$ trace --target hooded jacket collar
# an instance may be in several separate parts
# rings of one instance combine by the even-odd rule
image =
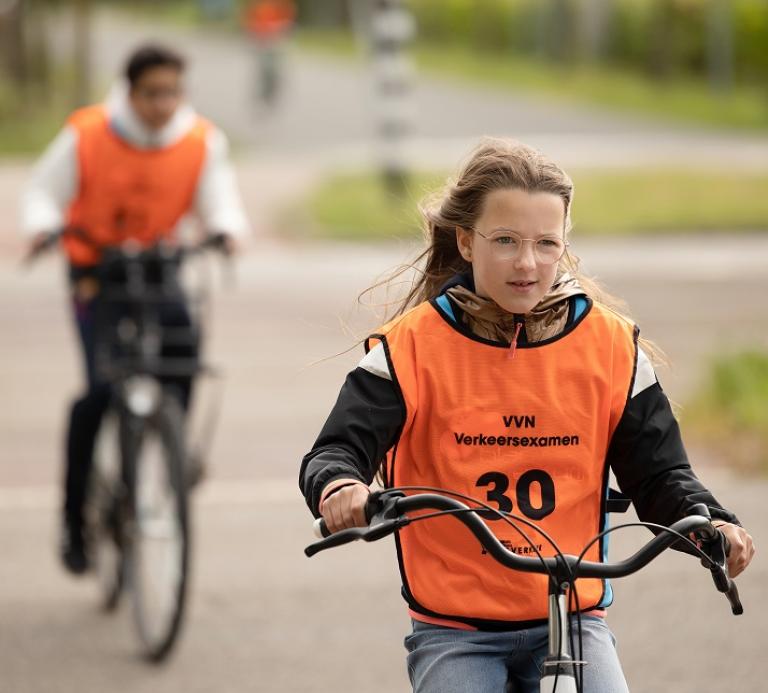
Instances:
[[[105,104],[110,126],[117,136],[134,147],[145,150],[165,148],[176,143],[188,134],[197,121],[197,115],[192,106],[186,103],[182,103],[175,112],[169,123],[159,130],[153,130],[145,126],[131,106],[127,81],[121,80],[114,84],[107,97]]]
[[[479,337],[509,344],[520,343],[535,343],[557,336],[565,329],[569,318],[571,297],[586,295],[576,279],[565,271],[559,276],[550,290],[529,313],[522,315],[513,314],[506,311],[493,301],[476,294],[472,274],[457,275],[447,282],[441,292],[446,294],[461,313],[460,319]]]

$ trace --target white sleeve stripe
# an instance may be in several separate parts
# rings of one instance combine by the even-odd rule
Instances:
[[[368,352],[359,363],[358,367],[362,368],[372,374],[391,381],[392,379],[384,348],[382,344],[378,343],[375,347]]]
[[[649,359],[642,349],[638,346],[637,357],[637,365],[634,384],[631,396],[633,398],[638,394],[657,382],[657,378],[654,369]]]

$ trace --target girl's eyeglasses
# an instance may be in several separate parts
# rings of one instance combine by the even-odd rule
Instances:
[[[545,265],[553,264],[559,261],[563,255],[568,244],[562,238],[555,236],[544,236],[536,239],[522,238],[519,234],[510,231],[498,232],[488,236],[475,229],[472,230],[491,244],[491,250],[495,258],[502,260],[510,260],[516,258],[525,242],[532,242],[534,250],[534,255],[538,263]]]

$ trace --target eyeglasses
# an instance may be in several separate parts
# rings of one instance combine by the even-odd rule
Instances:
[[[568,244],[561,238],[557,236],[544,236],[536,239],[528,238],[523,238],[517,233],[510,231],[497,232],[489,236],[482,233],[476,229],[472,229],[491,244],[491,251],[496,259],[503,260],[510,260],[515,258],[521,250],[525,241],[533,244],[535,260],[539,263],[545,265],[553,264],[559,261],[563,255]]]
[[[179,99],[182,94],[182,89],[179,87],[171,87],[167,88],[161,87],[140,87],[135,90],[136,95],[145,100],[149,101],[172,100]]]

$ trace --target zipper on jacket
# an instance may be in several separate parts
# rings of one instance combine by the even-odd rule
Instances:
[[[514,316],[515,322],[515,331],[511,341],[510,347],[508,351],[508,358],[513,359],[515,355],[517,346],[518,338],[521,330],[524,324],[524,317],[516,315]]]

